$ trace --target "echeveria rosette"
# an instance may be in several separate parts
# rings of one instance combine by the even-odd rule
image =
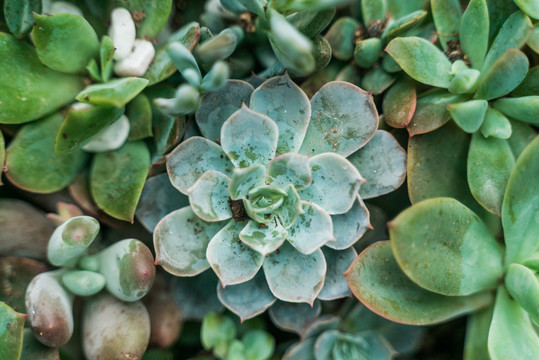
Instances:
[[[539,253],[538,233],[539,193],[535,179],[539,176],[539,137],[536,137],[521,154],[514,167],[506,187],[501,213],[505,248],[489,233],[485,225],[475,213],[459,202],[450,198],[436,198],[419,202],[399,215],[389,226],[391,241],[376,243],[365,250],[352,265],[346,275],[353,292],[365,304],[376,312],[394,321],[413,324],[429,324],[441,322],[465,313],[473,313],[468,327],[465,357],[471,359],[481,357],[487,350],[492,359],[539,357],[539,338],[532,324],[538,324],[539,306],[539,282],[537,277]],[[495,302],[493,295],[496,290]]]
[[[172,184],[189,198],[190,205],[169,214],[157,224],[154,234],[157,263],[176,276],[194,276],[212,268],[219,278],[222,288],[218,292],[221,302],[244,319],[262,313],[278,299],[285,302],[311,304],[318,298],[328,300],[347,296],[349,291],[341,275],[356,254],[352,246],[370,226],[368,213],[359,196],[364,190],[366,198],[392,191],[404,180],[406,155],[392,136],[382,131],[377,131],[378,117],[371,95],[348,83],[332,82],[323,87],[311,100],[286,75],[267,80],[255,90],[247,83],[233,79],[222,89],[203,98],[197,113],[197,122],[204,137],[192,137],[180,144],[168,157],[167,168]],[[257,295],[256,306],[241,309],[245,296]],[[261,267],[267,280],[257,275]]]

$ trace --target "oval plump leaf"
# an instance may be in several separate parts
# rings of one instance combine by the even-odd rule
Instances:
[[[515,0],[515,2],[520,9],[526,14],[531,17],[535,19],[539,19],[539,4],[537,1],[533,0]]]
[[[406,79],[402,80],[398,80],[386,93],[382,104],[384,117],[384,122],[389,125],[396,128],[405,128],[410,122],[414,114],[416,107],[416,90],[412,81]]]
[[[101,291],[105,286],[106,280],[104,276],[98,273],[92,271],[82,270],[69,270],[62,275],[62,282],[65,287],[74,294],[80,296],[89,296],[94,295]]]
[[[449,86],[451,78],[450,72],[451,68],[451,63],[447,57],[436,47],[428,41],[424,39],[416,37],[404,37],[394,39],[389,43],[385,50],[402,68],[406,73],[414,79],[422,83],[436,87],[445,88]]]
[[[488,102],[485,100],[471,100],[460,103],[448,104],[447,108],[452,118],[461,129],[468,133],[474,133],[481,127],[488,107]]]
[[[510,138],[512,133],[512,129],[511,122],[502,114],[498,111],[490,107],[486,111],[485,117],[481,126],[481,133],[485,138],[492,137],[502,139],[506,139]]]
[[[506,263],[509,264],[516,262],[522,261],[536,252],[538,248],[537,235],[539,232],[539,223],[537,219],[539,215],[539,196],[538,185],[535,180],[539,175],[539,137],[536,137],[518,158],[508,183],[504,197],[504,201],[502,207],[502,221],[504,232],[504,236],[506,247]]]
[[[82,76],[70,75],[57,72],[45,66],[40,62],[35,50],[32,46],[23,41],[19,41],[11,35],[0,32],[0,71],[0,123],[13,124],[23,123],[37,119],[72,101],[76,93],[83,88]],[[52,87],[56,90],[51,91]]]
[[[250,220],[240,233],[239,237],[247,246],[264,256],[278,249],[288,236],[288,232],[274,216],[267,224],[260,224],[255,221]]]
[[[443,50],[450,48],[448,42],[458,40],[458,38],[462,14],[460,5],[458,0],[431,0],[431,9],[434,22],[440,41]]]
[[[532,319],[539,319],[539,281],[536,277],[534,271],[522,265],[513,263],[509,266],[505,278],[505,286],[508,292],[511,296],[523,309],[529,313]]]
[[[351,209],[344,214],[338,215],[331,215],[331,220],[333,224],[333,233],[336,241],[331,241],[325,244],[328,247],[337,250],[342,250],[351,246],[359,240],[365,233],[368,229],[372,229],[370,222],[370,216],[369,211],[359,196],[358,196]]]
[[[536,125],[539,125],[539,96],[535,95],[533,96],[529,96],[514,98],[504,98],[497,100],[494,104],[494,108],[505,115],[514,119]]]
[[[290,152],[297,152],[300,148],[308,126],[311,115],[311,108],[309,100],[305,93],[286,75],[269,79],[257,88],[251,96],[250,103],[250,108],[257,112],[266,115],[277,123],[279,131],[279,138],[277,148],[277,154],[282,154]]]
[[[22,38],[31,31],[34,21],[33,12],[38,14],[42,12],[42,0],[5,0],[3,6],[4,14],[8,28],[17,38]]]
[[[232,217],[232,213],[228,202],[229,198],[228,188],[231,180],[225,175],[217,171],[210,170],[204,173],[190,189],[189,194],[189,201],[194,212],[202,219],[209,222],[221,221],[226,220]]]
[[[6,177],[15,185],[26,190],[39,193],[52,193],[65,187],[73,180],[86,160],[86,156],[82,151],[77,150],[67,154],[57,154],[54,150],[54,140],[63,118],[60,114],[53,114],[40,121],[24,126],[17,134],[6,150]]]
[[[327,32],[325,36],[331,47],[333,56],[338,60],[347,61],[352,58],[355,46],[354,45],[354,34],[359,24],[357,20],[351,17],[339,17]]]
[[[75,265],[71,262],[83,254],[90,244],[93,242],[100,230],[99,222],[95,219],[89,216],[78,216],[69,219],[56,228],[49,241],[47,251],[47,258],[54,266]]]
[[[115,79],[103,84],[96,84],[89,86],[79,93],[76,97],[77,100],[89,104],[122,107],[134,98],[145,88],[148,83],[148,80],[134,77],[125,77],[123,78]]]
[[[148,173],[150,165],[150,155],[146,144],[142,142],[131,142],[126,144],[117,150],[110,152],[96,154],[93,160],[90,176],[90,188],[92,196],[99,207],[106,213],[116,218],[123,220],[132,222],[138,201]]]
[[[380,95],[386,90],[395,82],[397,78],[393,74],[386,72],[382,67],[377,67],[372,70],[367,72],[361,80],[360,86],[367,91],[371,92],[375,95]]]
[[[290,184],[294,186],[297,189],[302,189],[308,187],[311,183],[312,180],[311,171],[309,164],[309,157],[294,153],[287,153],[277,157],[270,161],[267,168],[267,175],[268,179],[272,184],[283,188]]]
[[[463,52],[468,58],[474,69],[481,69],[488,47],[489,23],[487,3],[486,0],[472,0],[469,3],[461,18],[459,38],[461,47]]]
[[[302,202],[302,208],[303,212],[292,225],[288,230],[288,236],[286,240],[300,252],[304,254],[310,254],[317,250],[328,242],[334,241],[333,234],[333,226],[330,215],[320,207],[314,203]]]
[[[0,356],[4,359],[8,360],[15,359],[19,359],[22,350],[24,325],[26,318],[24,315],[17,312],[3,302],[0,302]]]
[[[335,152],[343,156],[347,156],[364,146],[373,136],[378,125],[378,114],[371,95],[352,84],[340,81],[334,81],[323,86],[311,99],[311,119],[302,145],[299,153],[306,155],[314,155],[329,152]]]
[[[89,23],[81,16],[65,13],[50,16],[34,14],[34,18],[36,24],[32,33],[38,57],[43,64],[54,70],[67,73],[77,73],[83,71],[92,58],[96,58],[99,52],[99,41],[95,32]]]
[[[476,310],[486,305],[492,301],[492,294],[483,292],[469,296],[448,297],[425,290],[413,282],[403,273],[393,255],[389,241],[375,243],[364,250],[344,274],[353,293],[364,305],[379,315],[396,322],[414,325],[424,325],[438,323]]]
[[[139,94],[126,106],[126,116],[128,117],[130,124],[130,130],[128,140],[131,141],[135,141],[150,137],[153,135],[152,128],[152,111],[150,102],[147,96],[143,94]]]
[[[505,140],[494,138],[485,138],[477,132],[472,137],[467,162],[467,177],[469,186],[473,196],[485,209],[498,216],[501,216],[501,212],[503,196],[507,183],[515,162],[510,146]]]

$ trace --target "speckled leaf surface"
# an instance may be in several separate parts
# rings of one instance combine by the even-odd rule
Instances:
[[[22,38],[31,31],[34,21],[33,12],[38,14],[42,12],[42,0],[5,0],[3,6],[4,15],[6,20],[6,23],[10,31],[18,38]]]
[[[144,38],[146,37],[153,38],[157,36],[165,26],[169,17],[171,11],[173,0],[163,0],[156,2],[149,2],[142,0],[113,0],[114,6],[119,6],[127,8],[131,13],[137,26],[137,38]]]
[[[416,107],[416,90],[412,81],[406,79],[402,80],[398,80],[386,93],[382,106],[383,106],[384,122],[393,127],[398,128],[405,128],[410,122],[414,114]]]
[[[351,293],[345,278],[343,275],[350,266],[357,256],[357,253],[353,247],[341,251],[323,247],[322,251],[326,260],[327,265],[326,278],[322,289],[318,297],[319,299],[328,301],[351,296]]]
[[[188,194],[190,189],[195,183],[206,171],[213,170],[218,171],[224,174],[228,174],[234,167],[220,146],[213,142],[201,137],[195,136],[183,142],[171,152],[167,158],[167,169],[172,185],[184,194]]]
[[[262,165],[254,165],[249,167],[243,168],[233,168],[233,171],[229,188],[230,196],[233,200],[244,199],[252,189],[265,185],[264,176],[265,176],[266,168]]]
[[[529,144],[517,160],[507,186],[502,207],[502,222],[504,230],[504,235],[506,247],[506,263],[522,261],[538,250],[537,234],[539,233],[539,223],[537,219],[539,215],[539,194],[537,181],[535,181],[539,176],[539,137],[536,137],[534,141]]]
[[[268,80],[261,85],[252,93],[250,101],[250,108],[255,111],[265,115],[274,120],[278,127],[279,131],[279,138],[277,146],[277,154],[282,154],[290,152],[297,152],[300,148],[304,138],[311,115],[311,108],[309,100],[303,91],[286,75],[272,78]]]
[[[208,245],[206,253],[206,257],[212,268],[219,278],[223,286],[239,284],[248,281],[254,277],[264,262],[264,257],[247,246],[243,245],[240,239],[240,233],[247,223],[239,222],[232,220],[214,236]]]
[[[538,94],[533,96],[529,96],[514,98],[504,98],[497,100],[494,104],[494,108],[511,118],[535,125],[539,125],[539,98]]]
[[[288,228],[294,224],[298,218],[299,215],[303,213],[303,209],[299,195],[295,189],[292,185],[287,185],[284,189],[287,195],[283,200],[283,202],[280,207],[275,211],[282,225],[286,228]]]
[[[89,23],[83,17],[73,14],[63,13],[50,16],[34,14],[35,24],[32,34],[38,57],[43,64],[56,71],[68,73],[80,73],[87,65],[91,59],[96,58],[99,52],[99,42],[96,33]],[[77,37],[72,35],[77,33]]]
[[[398,188],[404,181],[406,174],[406,167],[407,159],[405,151],[391,134],[382,130],[378,130],[372,139],[365,147],[348,157],[348,159],[359,171],[362,176],[367,182],[362,185],[359,190],[359,194],[362,199],[367,199],[379,196],[390,192]]]
[[[262,313],[275,303],[276,299],[269,289],[263,274],[259,272],[254,278],[241,284],[224,287],[220,284],[217,285],[217,294],[221,302],[231,311],[240,317],[241,321],[252,318]]]
[[[299,153],[306,155],[314,155],[329,152],[335,152],[343,156],[347,156],[365,145],[374,134],[378,125],[378,115],[371,95],[357,87],[351,84],[339,81],[335,81],[325,85],[311,98],[311,118],[307,132]]]
[[[106,213],[116,218],[123,220],[132,222],[138,201],[147,176],[150,164],[150,155],[146,144],[142,142],[132,142],[126,144],[119,149],[112,152],[102,153],[95,155],[92,165],[90,175],[90,188],[92,196],[99,207]]]
[[[309,164],[309,157],[294,153],[286,153],[271,160],[267,168],[267,175],[268,179],[272,184],[283,188],[290,184],[294,186],[297,189],[302,189],[310,185],[312,179],[311,176],[311,170]]]
[[[442,322],[476,310],[487,305],[492,299],[492,294],[484,292],[464,297],[450,297],[430,292],[420,287],[413,282],[402,272],[393,256],[390,241],[386,241],[373,244],[360,254],[344,275],[354,295],[366,306],[377,314],[396,322],[414,325],[424,325]]]
[[[228,188],[231,180],[225,175],[215,170],[211,170],[204,173],[189,190],[189,200],[192,210],[202,219],[209,222],[213,222],[226,220],[232,217],[232,213],[228,203],[229,195]]]
[[[125,105],[134,98],[145,88],[148,83],[148,80],[134,77],[126,77],[112,80],[107,83],[90,85],[78,94],[77,94],[76,99],[82,102],[95,105],[104,105],[120,107]]]
[[[469,186],[473,196],[485,209],[498,216],[501,216],[502,201],[507,183],[515,162],[510,146],[505,140],[494,138],[485,138],[481,135],[477,133],[472,136],[467,162],[467,177]]]
[[[0,301],[0,358],[8,360],[19,358],[22,350],[24,325],[26,318],[24,315],[16,312],[6,304]]]
[[[6,177],[16,186],[29,191],[40,193],[49,193],[57,191],[65,187],[73,180],[86,159],[86,155],[81,151],[77,151],[67,154],[57,154],[54,150],[54,139],[64,117],[59,114],[53,114],[37,122],[26,125],[19,131],[6,150]]]
[[[441,88],[448,88],[451,77],[450,73],[451,67],[451,63],[444,53],[428,41],[424,39],[416,37],[404,37],[394,39],[389,43],[385,50],[402,68],[409,76],[418,81],[425,84]]]
[[[496,288],[499,279],[503,273],[503,250],[477,215],[456,200],[449,198],[435,198],[420,202],[400,213],[389,225],[390,238],[394,256],[403,272],[413,281],[425,289],[444,295],[453,296],[462,296]]]
[[[302,208],[303,212],[288,230],[288,235],[287,239],[289,243],[296,248],[296,250],[304,254],[311,254],[317,250],[328,242],[334,241],[333,232],[333,226],[330,215],[320,207],[314,203],[302,202]]]
[[[298,334],[301,334],[308,324],[309,324],[319,316],[321,312],[321,305],[319,301],[315,301],[312,306],[304,303],[294,303],[278,301],[268,311],[271,319],[274,324],[281,329],[294,332]]]
[[[223,149],[235,166],[243,168],[257,164],[267,165],[270,160],[274,158],[278,139],[278,129],[276,124],[268,117],[251,110],[244,105],[241,109],[236,112],[226,120],[221,130],[221,144]]]
[[[331,215],[331,220],[333,224],[333,234],[336,241],[332,241],[325,244],[328,247],[337,250],[342,250],[349,247],[355,243],[364,235],[367,230],[372,228],[370,221],[370,215],[368,210],[358,195],[358,197],[351,209],[344,214],[338,215]]]
[[[255,221],[250,220],[240,233],[239,237],[243,243],[244,243],[252,249],[264,256],[278,249],[288,236],[288,232],[279,222],[276,217],[272,217],[267,224],[260,224]]]
[[[279,299],[284,301],[297,303],[304,302],[312,305],[314,301],[320,292],[323,286],[327,265],[321,250],[317,250],[309,255],[302,254],[289,244],[285,243],[279,249],[279,253],[275,252],[265,259],[263,267],[267,282],[273,294]]]
[[[346,213],[352,206],[356,197],[360,184],[365,182],[358,171],[350,162],[340,155],[333,153],[324,153],[311,157],[309,160],[312,176],[312,182],[310,186],[298,192],[302,200],[314,202],[331,215]]]
[[[460,27],[462,13],[461,12],[461,8],[458,0],[431,0],[431,9],[436,30],[440,39],[441,47],[445,50],[449,47],[447,42],[451,40],[458,40],[458,35]]]
[[[215,142],[221,138],[221,128],[224,122],[234,113],[241,108],[244,102],[248,106],[251,95],[254,90],[253,86],[246,82],[238,80],[228,80],[226,85],[222,88],[216,91],[210,92],[202,96],[198,110],[196,112],[196,121],[202,134],[208,139]]]
[[[0,123],[11,124],[18,124],[38,119],[73,100],[76,93],[80,91],[83,86],[82,77],[60,73],[52,70],[41,63],[38,58],[35,49],[25,42],[21,42],[9,34],[0,33],[0,73]],[[56,89],[51,93],[50,88]],[[33,84],[29,88],[28,84]]]

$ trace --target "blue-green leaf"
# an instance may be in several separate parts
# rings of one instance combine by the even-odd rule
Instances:
[[[232,213],[228,202],[229,196],[228,188],[231,180],[225,175],[215,170],[209,170],[203,174],[189,190],[189,200],[191,207],[195,214],[205,221],[212,222],[223,221],[232,217]]]
[[[287,240],[291,244],[300,252],[304,254],[310,254],[317,250],[328,242],[334,241],[333,232],[333,226],[330,215],[320,207],[314,203],[302,202],[303,212],[288,230],[289,234]]]

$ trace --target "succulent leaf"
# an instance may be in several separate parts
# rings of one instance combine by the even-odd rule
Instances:
[[[351,246],[359,240],[371,226],[370,221],[370,215],[368,210],[358,195],[357,200],[349,211],[343,214],[337,215],[331,215],[331,220],[333,224],[333,234],[336,241],[332,241],[325,244],[328,247],[337,250],[343,250]]]
[[[103,36],[101,41],[99,53],[100,57],[101,71],[100,75],[103,82],[108,82],[112,76],[113,64],[113,60],[115,48],[111,38],[107,36]]]
[[[509,265],[505,278],[505,286],[508,292],[511,296],[523,309],[529,313],[532,319],[537,319],[539,315],[539,281],[535,275],[534,271],[522,265],[513,263],[514,264]]]
[[[511,124],[509,120],[501,113],[493,108],[489,107],[486,112],[485,117],[481,126],[481,134],[486,138],[490,137],[494,137],[500,139],[507,139],[511,136],[512,130]]]
[[[295,153],[287,153],[282,155],[278,156],[271,160],[267,167],[267,177],[270,183],[276,186],[283,188],[289,185],[293,185],[298,190],[304,189],[310,185],[312,180],[311,171],[309,164],[309,157]]]
[[[389,360],[393,357],[394,352],[391,346],[383,336],[372,331],[368,331],[357,334],[342,333],[338,330],[328,330],[319,336],[314,344],[315,350],[315,360],[334,359],[339,359],[349,357],[356,359]]]
[[[164,0],[157,3],[149,3],[143,0],[114,0],[114,6],[119,6],[126,7],[132,14],[139,13],[144,14],[144,16],[137,24],[137,38],[155,38],[165,26],[169,17],[172,7],[172,0]]]
[[[2,169],[2,171],[0,171],[0,186],[2,185],[1,174],[3,172],[5,159],[5,142],[3,134],[1,130],[0,131],[0,169]]]
[[[297,343],[296,343],[288,348],[284,354],[282,360],[310,360],[314,359],[314,346],[316,338],[309,338],[305,340]]]
[[[130,128],[128,139],[130,141],[136,141],[153,136],[152,123],[152,111],[150,102],[147,96],[143,94],[139,94],[130,102],[126,105],[126,115],[129,120]]]
[[[353,247],[340,251],[324,247],[322,251],[326,260],[327,266],[326,277],[324,285],[318,297],[321,300],[328,301],[351,296],[351,293],[345,278],[343,275],[355,259],[357,257],[357,253]]]
[[[268,311],[270,317],[273,323],[279,328],[286,331],[291,331],[302,335],[303,330],[314,320],[321,314],[321,306],[320,301],[316,300],[312,305],[303,303],[294,303],[278,301]]]
[[[26,328],[23,332],[23,344],[22,351],[20,355],[20,360],[40,359],[45,360],[56,360],[60,357],[59,353],[58,348],[51,348],[42,344],[42,343],[37,340],[30,328]],[[0,354],[1,355],[8,359],[10,358],[4,355],[5,354]]]
[[[84,270],[68,270],[62,274],[62,284],[70,291],[74,294],[80,296],[89,296],[94,295],[101,291],[105,286],[106,280],[104,276],[96,272]]]
[[[310,8],[292,13],[286,17],[287,21],[307,37],[313,38],[320,34],[332,21],[335,16],[336,9],[332,7],[318,10],[311,7]]]
[[[33,13],[41,14],[42,10],[42,0],[5,0],[3,6],[3,11],[6,21],[6,23],[10,31],[18,38],[22,38],[31,31],[34,21]]]
[[[539,95],[532,95],[534,96],[529,96],[514,98],[504,98],[497,100],[494,104],[494,108],[509,117],[518,120],[535,125],[539,124]]]
[[[201,83],[201,92],[214,91],[219,89],[225,85],[230,75],[229,65],[223,61],[217,61],[212,67],[209,72],[205,75]]]
[[[485,292],[478,293],[470,296],[448,297],[428,291],[414,283],[403,273],[393,255],[389,241],[376,243],[365,249],[344,274],[354,295],[371,310],[379,315],[396,322],[414,325],[422,325],[438,323],[476,310],[486,305],[492,301],[492,294]]]
[[[291,244],[300,252],[307,255],[313,253],[328,242],[334,241],[333,232],[333,226],[330,215],[320,207],[314,203],[302,202],[303,212],[288,230],[288,236],[287,240]]]
[[[434,23],[441,43],[442,49],[446,50],[448,47],[448,41],[454,40],[458,40],[458,36],[460,27],[462,14],[460,5],[458,0],[431,0],[431,7]]]
[[[202,321],[205,315],[210,312],[222,312],[223,306],[219,301],[215,289],[219,282],[218,279],[212,271],[206,271],[195,277],[183,277],[175,278],[172,287],[172,294],[176,303],[181,306],[183,318],[187,320],[192,319]]]
[[[347,61],[351,59],[353,55],[355,46],[354,43],[355,32],[359,24],[353,17],[339,17],[326,33],[326,38],[330,44],[333,56],[338,60]]]
[[[192,209],[198,217],[209,222],[213,222],[226,220],[232,217],[232,213],[228,202],[229,196],[228,188],[231,180],[225,175],[215,170],[209,170],[203,174],[189,190],[189,201]]]
[[[82,150],[89,152],[104,152],[116,150],[124,144],[128,138],[130,130],[130,123],[128,118],[124,115],[123,115],[113,122],[113,123],[102,129],[85,144],[82,146]]]
[[[217,61],[226,59],[235,51],[240,38],[234,28],[226,28],[217,35],[202,42],[194,49],[195,53],[202,62],[209,66],[213,65]]]
[[[220,357],[224,357],[226,354],[231,341],[235,339],[237,330],[236,326],[230,318],[222,314],[210,313],[204,317],[201,329],[201,343],[206,350],[212,350]]]
[[[244,243],[252,249],[264,256],[278,249],[283,243],[288,236],[288,232],[281,224],[276,217],[272,217],[267,223],[267,225],[263,224],[263,226],[255,221],[250,220],[240,233],[239,237],[243,243]]]
[[[384,117],[384,122],[389,125],[396,128],[404,128],[410,123],[416,109],[417,96],[415,86],[412,81],[405,79],[401,80],[397,80],[389,89],[386,93],[382,104]]]
[[[406,14],[405,16],[399,17],[393,22],[387,25],[382,34],[381,38],[385,44],[392,39],[405,33],[409,30],[416,26],[424,20],[428,13],[424,10],[417,10]],[[397,14],[391,14],[395,16]]]
[[[512,92],[512,96],[526,96],[533,95],[539,93],[539,66],[535,66],[530,68],[525,78],[516,89]]]
[[[145,88],[148,83],[148,80],[134,77],[126,77],[124,78],[115,79],[103,84],[96,84],[89,86],[79,93],[76,97],[77,100],[86,103],[96,105],[104,105],[122,107],[134,98]]]
[[[267,169],[262,165],[255,165],[244,168],[234,168],[229,187],[230,198],[233,200],[244,199],[246,198],[250,191],[261,186],[265,185],[264,177]]]
[[[382,41],[378,38],[368,38],[357,42],[354,52],[354,58],[358,66],[365,69],[369,69],[378,61],[379,55],[382,49]]]
[[[474,133],[481,127],[488,107],[488,102],[485,100],[470,100],[465,102],[459,103],[448,104],[447,108],[452,118],[461,129],[468,133]]]
[[[508,140],[510,146],[514,156],[517,159],[527,146],[530,143],[536,138],[537,132],[530,126],[526,124],[519,121],[510,121],[511,126],[512,130],[511,136]]]
[[[198,87],[202,79],[202,75],[196,60],[192,53],[180,42],[171,42],[167,48],[167,52],[170,58],[176,67],[180,72],[194,87]]]
[[[494,304],[491,304],[485,308],[468,315],[464,348],[464,359],[492,360],[485,349],[488,349],[488,334],[491,323]]]
[[[24,325],[26,318],[24,315],[17,312],[3,302],[0,302],[0,356],[4,359],[10,360],[13,359],[19,359],[21,355],[23,340],[23,335]]]
[[[289,185],[284,188],[284,191],[288,194],[284,197],[283,202],[280,207],[275,211],[281,223],[284,228],[288,228],[294,224],[298,218],[299,215],[303,213],[303,209],[299,195],[295,189],[293,185]]]
[[[539,19],[539,3],[536,2],[538,1],[532,0],[515,0],[515,2],[520,9],[526,14],[531,17],[535,19]]]
[[[461,18],[459,36],[460,44],[463,52],[468,58],[474,69],[481,69],[488,48],[489,36],[489,23],[487,3],[486,0],[471,0]]]
[[[395,82],[397,78],[393,74],[386,72],[383,68],[379,67],[375,67],[374,69],[366,73],[364,77],[361,80],[361,87],[367,91],[371,92],[375,95],[380,95],[386,90]]]
[[[361,2],[361,6],[363,21],[368,27],[373,22],[380,20],[384,20],[386,15],[387,9],[387,0],[364,0]]]

